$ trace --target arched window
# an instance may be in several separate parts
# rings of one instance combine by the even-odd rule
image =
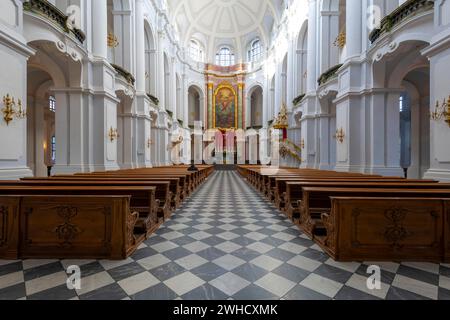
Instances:
[[[259,61],[262,57],[263,50],[262,49],[261,41],[258,38],[251,43],[248,53],[248,60],[251,62],[255,62]]]
[[[399,101],[399,111],[402,112],[403,112],[404,108],[404,97],[402,96],[400,96]]]
[[[216,64],[222,66],[230,66],[235,64],[235,55],[231,50],[230,48],[226,47],[222,47],[218,52],[216,55]]]
[[[195,61],[203,62],[203,52],[202,48],[198,42],[194,40],[191,40],[190,42],[189,51],[190,57]]]
[[[49,110],[52,112],[56,112],[56,100],[54,96],[50,96],[49,99]]]

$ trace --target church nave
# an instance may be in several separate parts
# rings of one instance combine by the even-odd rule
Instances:
[[[345,263],[335,262],[274,207],[249,186],[235,171],[216,171],[177,212],[129,258],[122,261],[90,260],[40,260],[0,261],[0,299],[98,299],[193,300],[272,300],[349,299],[353,300],[370,299],[450,299],[450,265],[425,263],[375,263],[382,268],[382,290],[368,290],[366,284],[368,278],[367,269],[370,263]],[[81,266],[82,278],[82,290],[67,290],[65,269],[73,264]]]

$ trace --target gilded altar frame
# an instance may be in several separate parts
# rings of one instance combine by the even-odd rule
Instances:
[[[239,115],[238,94],[232,84],[228,83],[221,83],[215,90],[213,95],[212,110],[213,129],[218,129],[222,131],[236,130],[238,129]],[[235,112],[235,127],[233,128],[217,128],[216,125],[216,97],[220,90],[225,88],[230,89],[233,93],[234,94]]]

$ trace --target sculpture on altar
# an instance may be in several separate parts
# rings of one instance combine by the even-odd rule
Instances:
[[[282,130],[283,134],[283,140],[287,140],[287,130],[289,126],[287,109],[285,104],[283,102],[283,104],[277,118],[275,119],[273,127],[278,130]]]
[[[237,97],[236,92],[232,86],[227,84],[223,84],[218,87],[215,93],[213,107],[214,105],[214,128],[226,129],[237,128]]]

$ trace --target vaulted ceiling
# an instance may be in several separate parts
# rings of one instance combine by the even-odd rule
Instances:
[[[208,58],[211,59],[218,47],[222,45],[229,45],[233,47],[237,54],[242,53],[245,49],[247,43],[256,37],[260,37],[265,46],[268,44],[273,26],[280,21],[284,8],[284,0],[167,0],[173,21],[172,22],[178,30],[182,42],[187,46],[189,40],[193,38],[199,40],[205,47]]]

